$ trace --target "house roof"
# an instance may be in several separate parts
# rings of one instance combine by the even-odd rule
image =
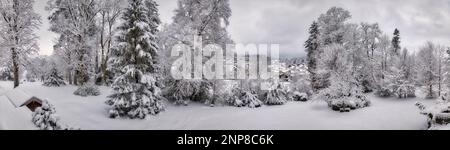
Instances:
[[[32,120],[32,114],[30,110],[24,107],[16,108],[9,100],[6,96],[0,96],[0,130],[31,130],[36,129],[31,120]]]
[[[22,107],[25,104],[34,97],[30,95],[23,91],[18,89],[14,89],[6,92],[5,95],[11,102],[16,108]]]

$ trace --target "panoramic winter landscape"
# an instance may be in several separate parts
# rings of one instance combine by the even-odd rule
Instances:
[[[0,130],[450,130],[450,32],[450,0],[423,1],[419,0],[217,0],[0,0]]]

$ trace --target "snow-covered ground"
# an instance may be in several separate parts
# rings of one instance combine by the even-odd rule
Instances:
[[[101,87],[102,95],[97,97],[89,97],[85,98],[72,95],[77,87],[69,86],[57,88],[52,88],[41,86],[41,83],[24,83],[20,88],[32,95],[40,98],[47,99],[55,105],[57,113],[61,118],[61,122],[86,130],[189,130],[193,129],[204,130],[216,129],[221,130],[241,130],[267,130],[335,130],[421,130],[427,128],[426,116],[420,115],[419,110],[414,104],[419,101],[426,105],[434,104],[432,100],[424,100],[420,98],[400,100],[394,98],[384,99],[369,95],[373,105],[370,107],[353,111],[349,113],[341,113],[330,110],[324,102],[291,102],[285,105],[279,106],[266,106],[257,109],[229,107],[227,106],[209,107],[201,104],[192,104],[189,106],[175,106],[168,104],[166,111],[159,115],[150,117],[146,120],[110,119],[107,114],[108,106],[104,103],[107,95],[112,91],[107,87]],[[7,89],[12,87],[12,82],[0,82],[0,86]]]

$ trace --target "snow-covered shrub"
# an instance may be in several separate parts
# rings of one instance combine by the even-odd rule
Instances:
[[[394,89],[395,91],[395,93],[398,98],[407,98],[416,97],[415,93],[416,89],[415,91],[415,86],[413,85],[407,84],[403,84],[398,86]]]
[[[236,94],[229,99],[228,102],[231,105],[238,107],[242,107],[257,108],[262,106],[263,104],[263,102],[259,99],[257,94],[255,92],[249,91],[245,91],[235,90]]]
[[[264,103],[268,105],[282,105],[286,103],[287,101],[287,92],[283,90],[282,86],[280,85],[277,86],[277,87],[271,90],[267,91],[267,92],[264,97]]]
[[[51,87],[58,87],[66,85],[66,83],[64,81],[63,77],[61,76],[56,68],[57,67],[53,67],[50,71],[45,80],[43,84],[44,86]]]
[[[101,95],[101,93],[97,86],[95,85],[84,85],[80,87],[74,92],[74,95],[85,97],[92,96],[97,96]]]
[[[377,90],[375,94],[381,97],[392,97],[390,96],[394,95],[394,93],[390,87],[382,86],[384,87],[379,87]]]
[[[434,107],[428,108],[424,105],[423,104],[418,102],[416,105],[421,111],[421,114],[426,115],[428,119],[428,125],[429,129],[437,128],[437,127],[450,124],[450,103],[446,102],[441,102],[435,105]]]
[[[5,81],[9,81],[13,79],[12,72],[10,68],[8,67],[0,67],[0,80]]]
[[[328,101],[328,104],[330,108],[335,111],[345,112],[349,112],[352,110],[358,109],[360,108],[369,107],[371,104],[371,102],[367,100],[365,96],[361,95],[357,96],[351,97],[348,97],[331,101]]]
[[[293,98],[291,98],[295,101],[298,101],[305,102],[309,100],[309,95],[306,93],[294,92],[293,94]]]
[[[47,101],[45,101],[47,100],[43,101],[42,107],[37,108],[33,113],[32,116],[32,121],[39,129],[44,130],[65,130],[72,129],[68,127],[60,122],[60,118],[56,113],[55,107]]]
[[[183,80],[175,80],[168,89],[166,93],[165,94],[169,99],[173,100],[176,105],[188,105],[188,103],[191,99],[195,93],[196,89],[200,83],[198,82],[194,82]]]
[[[328,104],[328,105],[331,109],[336,111],[347,112],[351,110],[367,107],[371,105],[371,103],[366,97],[363,93],[363,91],[359,88],[358,87],[357,82],[347,81],[342,79],[338,80],[337,81],[335,77],[334,79],[336,80],[332,80],[331,85],[327,89],[321,90],[315,99],[325,99],[325,100]]]
[[[168,88],[165,93],[165,95],[177,105],[187,105],[191,101],[201,102],[205,102],[208,100],[213,98],[213,94],[214,92],[212,86],[212,84],[208,82],[200,80],[174,80]]]

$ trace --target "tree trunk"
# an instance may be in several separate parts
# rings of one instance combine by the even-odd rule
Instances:
[[[14,86],[14,88],[17,88],[18,87],[20,83],[19,82],[19,69],[18,56],[16,48],[11,48],[12,59],[13,67],[12,65],[13,70]]]
[[[433,96],[433,91],[432,86],[434,85],[430,84],[429,87],[429,95],[432,96]]]

